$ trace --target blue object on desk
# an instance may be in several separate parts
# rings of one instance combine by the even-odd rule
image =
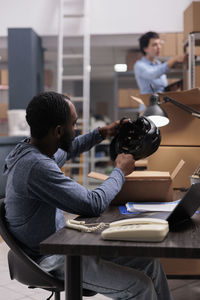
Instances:
[[[127,210],[126,206],[121,206],[117,207],[119,208],[121,214],[138,214],[142,212],[139,211],[131,212],[127,211]],[[198,210],[194,213],[197,214],[199,213],[199,210]]]
[[[127,210],[126,206],[119,206],[120,213],[123,214],[139,214],[140,212],[141,211],[137,211],[131,212],[127,211]]]

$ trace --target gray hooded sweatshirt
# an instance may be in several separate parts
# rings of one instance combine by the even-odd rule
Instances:
[[[120,169],[115,168],[107,180],[103,182],[100,186],[92,191],[84,187],[62,173],[60,169],[66,161],[85,151],[89,150],[93,146],[99,143],[102,139],[98,133],[97,128],[90,133],[76,137],[73,142],[70,151],[67,153],[60,149],[51,158],[41,153],[38,148],[30,144],[30,138],[25,139],[16,146],[6,158],[5,171],[8,177],[7,181],[5,202],[6,218],[10,230],[13,234],[20,242],[24,251],[36,261],[40,261],[42,257],[39,250],[39,243],[58,230],[65,226],[65,219],[62,210],[71,213],[86,216],[97,216],[103,212],[120,190],[124,182],[125,178],[123,173]]]

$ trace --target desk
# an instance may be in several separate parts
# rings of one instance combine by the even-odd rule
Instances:
[[[65,272],[65,288],[66,300],[75,300],[82,299],[82,288],[81,284],[82,280],[81,259],[81,255],[107,256],[128,256],[177,258],[200,258],[200,214],[195,214],[188,225],[184,230],[177,232],[169,232],[164,242],[154,243],[115,241],[106,241],[101,239],[100,233],[85,233],[70,229],[64,228],[51,236],[40,244],[41,254],[62,254],[66,255]],[[119,211],[118,207],[110,206],[99,218],[85,218],[86,223],[101,222],[110,222],[124,218],[129,218],[134,216],[132,215],[121,215]]]

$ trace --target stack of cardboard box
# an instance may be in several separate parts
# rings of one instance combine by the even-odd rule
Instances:
[[[168,57],[178,55],[183,55],[183,33],[181,32],[178,32],[174,33],[161,33],[159,34],[162,45],[160,53],[161,58],[162,57]]]
[[[188,188],[190,185],[190,177],[200,162],[200,120],[189,113],[170,103],[166,103],[161,105],[169,117],[170,123],[166,126],[160,128],[162,138],[161,145],[157,151],[153,155],[148,158],[148,170],[161,171],[167,171],[171,172],[180,160],[182,159],[186,162],[182,169],[173,181],[174,188]],[[194,108],[200,112],[200,89],[198,88],[186,91],[174,92],[168,92],[160,94],[161,102],[162,100],[162,95],[166,95],[186,105]],[[140,95],[147,106],[149,105],[149,99],[150,95]]]
[[[186,44],[188,37],[188,35],[191,33],[200,32],[200,1],[193,1],[187,8],[184,12],[184,40]],[[200,65],[196,65],[195,68],[195,78],[194,87],[200,87]],[[200,49],[199,44],[198,42],[195,46],[194,52],[195,56],[200,56]],[[188,71],[186,68],[184,78],[185,76],[185,83],[184,85],[187,90],[188,86]],[[188,48],[186,48],[186,52],[188,52]]]
[[[199,19],[200,13],[200,1],[193,1],[186,9],[184,12],[184,40],[187,40],[188,36],[189,33],[198,32],[200,32],[200,17]]]
[[[196,168],[200,163],[200,119],[196,118],[183,110],[170,103],[162,104],[162,108],[167,112],[170,122],[167,126],[160,128],[162,136],[162,140],[161,145],[157,151],[153,155],[148,158],[148,170],[165,171],[172,171],[179,160],[184,159],[185,163],[182,168],[173,181],[173,188],[186,188],[190,186],[190,177]],[[180,259],[162,258],[160,260],[167,275],[174,275],[178,276],[187,275],[200,275],[200,260],[194,259]],[[178,92],[174,92],[162,93],[182,103],[192,107],[199,111],[200,111],[200,89],[196,88],[191,90]],[[143,100],[148,107],[149,104],[149,95],[142,95]],[[162,95],[160,95],[161,100],[162,102]]]

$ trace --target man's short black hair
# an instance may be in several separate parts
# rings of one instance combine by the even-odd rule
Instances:
[[[159,34],[155,32],[150,31],[146,33],[139,38],[140,51],[145,55],[146,55],[145,50],[144,52],[144,48],[148,47],[150,39],[154,38],[155,39],[159,39]]]
[[[28,105],[26,111],[26,119],[30,127],[31,136],[35,138],[40,139],[46,136],[51,128],[55,128],[58,125],[62,125],[71,119],[71,112],[68,101],[65,99],[71,100],[67,96],[54,92],[43,92],[33,97],[33,98]]]

